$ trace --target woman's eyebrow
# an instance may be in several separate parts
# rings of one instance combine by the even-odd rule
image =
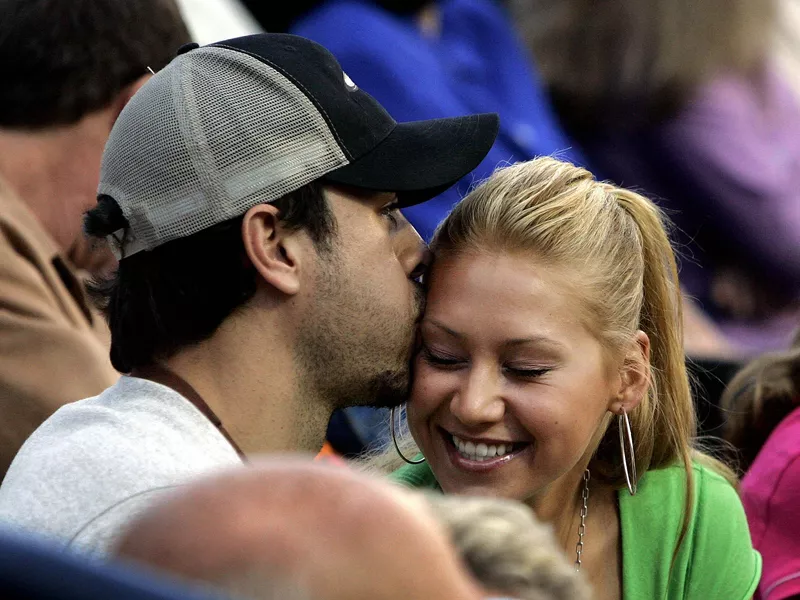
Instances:
[[[550,337],[537,335],[529,337],[508,339],[501,343],[501,347],[506,349],[524,345],[546,346],[555,350],[562,350],[566,348],[564,344]],[[453,329],[434,319],[428,318],[424,322],[441,330],[448,335],[459,340],[465,339],[465,335]]]
[[[533,336],[525,338],[518,338],[507,340],[502,343],[502,347],[507,348],[524,345],[548,346],[554,349],[565,349],[565,345],[562,343],[552,338],[545,336]]]
[[[427,318],[424,322],[429,324],[441,330],[447,334],[459,340],[463,340],[465,336],[462,334],[448,327],[435,319],[431,319]]]

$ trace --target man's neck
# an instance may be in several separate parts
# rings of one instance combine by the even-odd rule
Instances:
[[[39,131],[12,130],[0,128],[0,174],[15,194],[24,203],[63,252],[67,252],[80,232],[82,214],[93,205],[103,145],[108,134],[102,127],[104,122],[95,116],[85,118],[77,124]]]
[[[0,129],[0,174],[18,197],[22,199],[38,217],[38,208],[46,205],[47,200],[56,197],[59,183],[53,176],[53,163],[56,158],[53,148],[53,139],[47,133],[34,133]]]
[[[213,412],[238,449],[246,456],[265,453],[288,452],[304,452],[316,454],[323,445],[328,421],[333,409],[321,398],[301,393],[301,377],[292,355],[290,343],[283,340],[277,335],[266,341],[257,329],[228,319],[210,339],[186,349],[163,363],[163,367],[184,380],[194,389]]]

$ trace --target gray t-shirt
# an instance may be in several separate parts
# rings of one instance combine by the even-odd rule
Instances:
[[[14,460],[0,488],[0,524],[54,538],[67,546],[94,554],[105,554],[129,521],[161,496],[196,477],[242,462],[235,450],[215,426],[190,402],[172,389],[144,379],[123,376],[116,384],[98,396],[64,406],[40,426],[26,442]]]

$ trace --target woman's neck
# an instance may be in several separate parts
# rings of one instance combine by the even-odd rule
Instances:
[[[594,591],[594,597],[600,600],[616,600],[621,598],[622,582],[621,571],[620,530],[616,489],[590,478],[582,553],[581,558],[581,569]],[[582,463],[554,482],[545,490],[527,502],[540,520],[552,526],[556,539],[570,562],[576,561],[584,486],[583,474],[586,469]]]
[[[567,551],[571,543],[573,550],[577,541],[577,529],[580,518],[580,508],[582,504],[582,495],[584,487],[584,475],[586,468],[581,460],[579,464],[526,502],[541,521],[548,523],[552,526],[557,539]]]

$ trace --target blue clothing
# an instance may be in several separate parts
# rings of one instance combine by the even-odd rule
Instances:
[[[458,116],[474,113],[495,112],[500,114],[500,132],[492,150],[471,176],[433,200],[405,210],[405,214],[425,239],[430,239],[434,229],[474,183],[488,177],[497,166],[555,153],[567,160],[584,164],[560,128],[533,67],[504,9],[493,0],[447,0],[440,2],[441,32],[437,38],[424,36],[412,19],[395,15],[369,2],[354,0],[331,0],[312,11],[293,25],[291,32],[317,41],[332,52],[355,83],[378,100],[397,121],[406,121]]]
[[[85,557],[54,548],[36,539],[0,531],[0,598],[23,598],[31,600],[222,600],[223,596],[195,586],[130,565],[91,562]]]

